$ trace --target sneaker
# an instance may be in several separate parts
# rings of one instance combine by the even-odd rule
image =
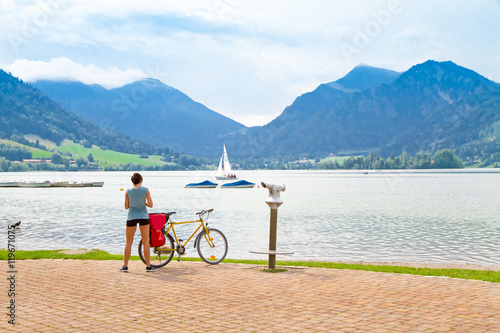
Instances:
[[[123,267],[119,270],[126,273],[127,271],[128,273],[128,267],[126,266],[121,266]]]
[[[148,267],[146,267],[146,272],[154,272],[156,269],[154,267],[150,266]]]

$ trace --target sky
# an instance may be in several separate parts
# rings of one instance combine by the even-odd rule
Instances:
[[[0,68],[28,82],[44,79],[81,81],[87,84],[96,83],[110,89],[147,77],[158,79],[210,108],[247,126],[262,126],[276,117],[300,95],[314,90],[318,85],[339,79],[360,63],[402,72],[426,60],[451,61],[475,71],[493,81],[500,83],[500,0],[420,0],[355,0],[351,1],[321,0],[133,0],[0,0]]]

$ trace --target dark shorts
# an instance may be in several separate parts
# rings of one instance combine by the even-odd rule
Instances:
[[[133,227],[137,225],[137,222],[140,226],[149,225],[149,219],[134,219],[132,220],[127,220],[127,227]]]

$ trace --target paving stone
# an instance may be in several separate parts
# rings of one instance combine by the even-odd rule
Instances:
[[[262,267],[250,265],[222,264],[211,266],[201,263],[175,261],[152,273],[147,273],[141,262],[130,262],[129,273],[118,272],[122,263],[118,261],[44,260],[26,260],[15,263],[19,271],[16,294],[16,326],[9,325],[5,319],[0,324],[0,331],[13,332],[181,332],[236,332],[240,331],[257,332],[437,332],[441,331],[500,332],[500,284],[479,281],[333,269],[302,268],[274,274],[262,272]],[[1,293],[0,298],[5,305],[8,301],[6,293]]]

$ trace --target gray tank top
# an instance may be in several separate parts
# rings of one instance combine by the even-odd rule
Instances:
[[[147,209],[145,204],[146,202],[146,195],[148,191],[148,188],[142,186],[136,189],[132,188],[127,190],[127,193],[129,200],[128,220],[141,219],[148,219],[149,217]]]

